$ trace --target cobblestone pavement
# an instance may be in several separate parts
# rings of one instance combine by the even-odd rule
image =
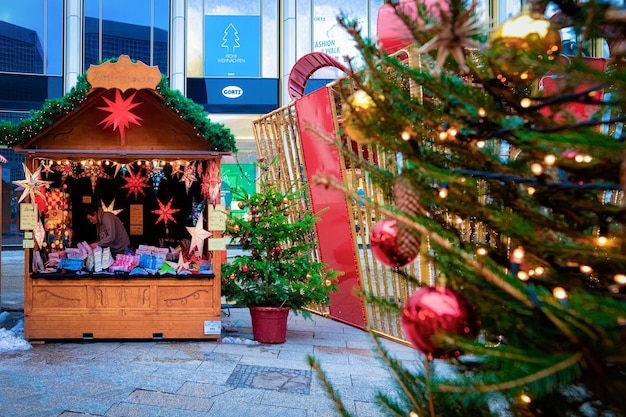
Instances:
[[[368,333],[348,325],[315,315],[310,319],[290,314],[286,343],[273,345],[259,344],[252,340],[248,309],[224,309],[222,316],[223,338],[216,341],[140,341],[72,342],[34,344],[29,350],[0,352],[0,417],[67,417],[90,416],[123,417],[176,417],[199,416],[211,417],[250,416],[279,417],[327,417],[340,415],[307,361],[310,354],[319,361],[326,376],[349,410],[356,417],[371,417],[383,415],[373,398],[378,391],[393,395],[396,389],[388,369],[373,351],[373,343]],[[23,318],[23,292],[18,282],[24,278],[14,265],[10,268],[12,256],[4,252],[2,259],[2,306],[4,313],[0,319],[0,328],[10,329]],[[419,367],[422,359],[412,348],[385,339],[384,344],[392,355],[410,366]]]

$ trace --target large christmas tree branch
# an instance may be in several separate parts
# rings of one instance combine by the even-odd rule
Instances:
[[[337,189],[343,192],[349,197],[357,200],[360,204],[393,218],[405,224],[443,249],[461,258],[470,267],[482,276],[488,281],[528,307],[532,309],[536,308],[537,306],[527,293],[522,292],[509,283],[503,280],[495,273],[472,257],[462,249],[440,235],[413,221],[409,218],[379,205],[362,197],[354,190],[348,188],[336,178],[330,175],[319,173],[312,178],[316,183]],[[564,322],[549,311],[543,309],[542,311],[549,320],[572,342],[578,344],[579,341],[575,334],[566,326]]]
[[[498,384],[488,385],[473,385],[470,387],[443,385],[438,385],[437,390],[444,392],[466,392],[470,390],[483,393],[501,391],[517,388],[554,375],[574,365],[582,360],[583,356],[582,352],[576,352],[564,360],[550,367],[524,377]]]

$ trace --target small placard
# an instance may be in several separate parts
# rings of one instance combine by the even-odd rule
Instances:
[[[32,249],[35,247],[33,239],[24,239],[23,242],[23,248],[26,249]]]
[[[130,220],[129,231],[131,235],[143,235],[143,205],[139,204],[130,204]]]
[[[208,250],[211,251],[222,251],[226,250],[226,242],[224,238],[209,238],[208,241]]]
[[[24,234],[24,239],[33,239],[33,232],[31,231],[25,231]]]
[[[33,230],[37,228],[38,213],[36,204],[30,203],[20,203],[20,230]]]
[[[204,334],[207,335],[217,334],[221,334],[221,321],[204,321]]]
[[[83,195],[82,198],[82,203],[86,205],[92,203],[92,197],[88,195]]]
[[[214,207],[209,204],[208,219],[208,230],[213,231],[226,231],[226,210],[224,205],[219,204]]]

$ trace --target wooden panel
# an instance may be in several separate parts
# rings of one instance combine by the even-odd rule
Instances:
[[[146,285],[124,285],[102,284],[97,284],[93,285],[89,285],[90,293],[89,307],[100,308],[123,308],[146,309],[151,308],[150,286]]]
[[[187,339],[218,339],[222,334],[204,334],[205,322],[220,322],[221,299],[218,279],[136,278],[131,280],[122,278],[85,278],[70,280],[51,280],[27,277],[25,283],[27,289],[25,300],[25,338],[30,339]]]
[[[76,309],[87,307],[87,300],[86,287],[84,286],[34,286],[32,292],[32,304],[34,308]]]

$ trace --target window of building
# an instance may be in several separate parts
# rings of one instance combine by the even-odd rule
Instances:
[[[58,75],[62,75],[63,51],[63,0],[3,0],[0,10],[0,71],[5,72]]]
[[[139,60],[149,65],[158,66],[162,73],[167,74],[169,67],[168,55],[169,49],[169,0],[84,0],[84,70],[88,69],[91,64],[99,64],[103,59],[116,58],[123,54],[128,55],[132,59]]]

